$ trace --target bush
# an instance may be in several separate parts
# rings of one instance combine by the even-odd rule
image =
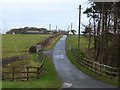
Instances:
[[[36,53],[36,46],[31,46],[28,51],[30,52],[28,53]]]

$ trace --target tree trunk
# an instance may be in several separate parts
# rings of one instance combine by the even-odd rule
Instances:
[[[98,21],[97,34],[97,49],[96,60],[99,61],[100,59],[99,60],[100,50],[100,42],[101,44],[100,39],[100,35],[101,23],[101,11],[100,13],[100,20]]]
[[[104,64],[107,64],[108,54],[108,33],[109,35],[108,29],[107,20],[107,16],[108,12],[107,14],[108,8],[108,3],[106,3],[105,12],[105,32],[104,36],[105,34],[104,41],[104,47],[105,45],[104,49],[105,53],[104,54]]]
[[[102,26],[101,39],[101,44],[100,49],[101,47],[101,53],[100,51],[101,55],[101,63],[105,62],[104,61],[104,57],[103,59],[104,55],[104,18],[105,20],[104,15],[104,2],[102,5]]]
[[[96,29],[95,22],[95,18],[93,18],[94,24],[94,59],[96,62]],[[93,17],[95,15],[93,11]]]

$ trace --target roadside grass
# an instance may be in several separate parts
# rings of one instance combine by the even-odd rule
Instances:
[[[44,71],[41,77],[39,78],[41,79],[32,79],[28,81],[4,81],[2,82],[2,86],[3,90],[5,88],[34,88],[32,89],[37,88],[56,88],[56,90],[59,88],[60,88],[61,84],[60,79],[58,77],[52,62],[50,57],[45,56],[44,63]]]
[[[30,46],[34,45],[39,42],[40,42],[50,36],[48,35],[38,35],[30,34],[26,35],[20,34],[13,34],[15,35],[11,34],[3,34],[2,37],[2,57],[0,57],[0,58],[4,58],[13,56],[17,56],[21,55],[26,54],[27,50]]]
[[[2,90],[2,81],[0,79],[0,90]]]
[[[85,73],[96,79],[97,79],[108,84],[112,84],[111,85],[119,87],[118,86],[120,85],[120,80],[119,83],[116,79],[116,81],[105,77],[103,76],[101,76],[84,67],[77,62],[75,56],[74,58],[74,54],[70,51],[69,46],[69,39],[67,36],[66,43],[66,53],[68,58],[71,62],[73,64],[80,70]],[[81,37],[81,44],[80,44],[82,49],[81,50],[85,49],[86,45],[84,44],[88,44],[84,42],[86,42],[85,39],[86,38]],[[73,36],[72,39],[74,42],[72,42],[73,46],[73,47],[77,48],[77,39],[76,41],[77,37],[78,36]]]

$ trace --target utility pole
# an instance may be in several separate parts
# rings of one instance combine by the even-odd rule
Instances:
[[[73,24],[71,22],[71,31],[72,29]]]
[[[71,32],[70,34],[70,51],[72,47],[71,40]],[[71,24],[71,28],[70,33],[72,29],[72,22]]]
[[[50,38],[51,30],[51,24],[49,24],[49,38]],[[50,39],[49,39],[49,40],[50,40]]]
[[[70,26],[68,25],[67,30],[69,33],[69,28]]]
[[[81,18],[81,6],[80,4],[78,10],[79,8],[79,21],[78,34],[78,52],[80,55],[80,30]]]
[[[58,28],[56,24],[56,30],[57,32],[57,28]]]
[[[68,30],[69,42],[69,50],[71,50],[71,46],[70,43],[71,45],[70,40],[70,26],[68,24],[67,32]]]
[[[51,24],[49,24],[49,31],[51,31]]]
[[[50,37],[51,29],[51,24],[49,24],[49,35]]]

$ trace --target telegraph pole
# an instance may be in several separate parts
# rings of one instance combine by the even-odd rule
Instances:
[[[49,24],[49,37],[51,33],[51,24]]]
[[[67,30],[69,33],[69,28],[70,26],[68,25]]]
[[[71,31],[72,29],[73,24],[71,22]]]
[[[51,24],[49,24],[49,31],[51,31]]]
[[[51,24],[49,24],[49,38],[50,38],[51,30]],[[49,39],[49,40],[50,40],[50,39]]]
[[[57,32],[57,28],[58,28],[56,24],[56,30]]]
[[[78,52],[80,55],[80,30],[81,18],[81,6],[80,4],[78,10],[79,8],[79,21],[78,34]]]
[[[71,38],[71,32],[70,35],[70,50],[72,50],[71,47],[72,49]],[[72,22],[71,24],[71,28],[70,33],[72,29]]]

